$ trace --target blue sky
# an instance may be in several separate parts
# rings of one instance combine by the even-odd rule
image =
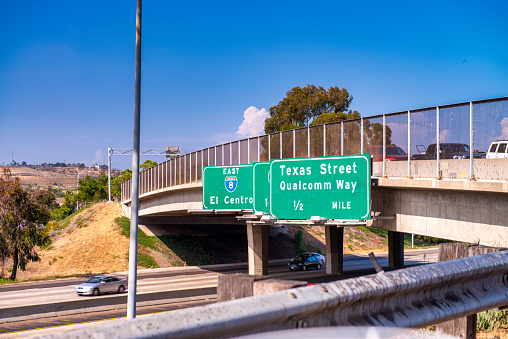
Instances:
[[[246,110],[263,112],[279,102],[292,87],[312,84],[326,87],[337,86],[346,88],[354,98],[351,107],[366,116],[508,95],[507,3],[503,1],[350,2],[332,1],[311,2],[297,1],[266,2],[214,1],[177,2],[145,0],[143,4],[142,48],[141,148],[163,148],[170,145],[180,145],[182,150],[192,151],[242,137],[238,132]],[[136,0],[116,1],[2,1],[0,28],[4,33],[0,55],[0,164],[10,162],[8,150],[13,148],[15,161],[28,163],[57,162],[107,164],[107,148],[132,147],[134,95],[135,28]],[[131,158],[119,157],[113,159],[113,167],[131,168]],[[244,125],[243,133],[254,132],[254,125]]]

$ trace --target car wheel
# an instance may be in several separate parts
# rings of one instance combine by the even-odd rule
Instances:
[[[318,264],[317,267],[318,270],[321,270],[321,266],[322,268],[321,264]]]
[[[305,271],[307,270],[307,266],[303,265],[305,266],[302,266],[302,270]]]
[[[120,287],[119,285],[118,292],[119,293],[123,293],[125,290],[125,288],[122,284]]]
[[[93,295],[95,296],[99,296],[100,294],[100,292],[98,288],[95,288],[93,291]]]

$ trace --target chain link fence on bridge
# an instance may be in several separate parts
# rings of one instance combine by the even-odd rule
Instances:
[[[229,165],[246,164],[274,159],[366,154],[372,154],[373,164],[373,176],[384,177],[395,177],[482,180],[508,180],[508,159],[486,159],[486,153],[491,143],[497,140],[508,140],[508,97],[493,99],[462,103],[387,114],[382,114],[359,119],[304,128],[239,140],[211,147],[174,158],[140,173],[140,195],[164,188],[180,185],[196,183],[202,180],[203,166]],[[122,201],[130,200],[130,180],[122,184]]]

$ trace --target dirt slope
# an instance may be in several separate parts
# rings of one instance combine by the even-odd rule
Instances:
[[[45,279],[53,277],[67,277],[126,271],[128,267],[129,238],[122,235],[120,229],[114,220],[122,215],[119,203],[111,202],[101,202],[84,209],[67,221],[54,224],[52,234],[52,245],[43,250],[38,250],[42,261],[28,264],[26,271],[18,271],[18,281],[40,279]],[[289,226],[286,235],[272,236],[270,240],[270,259],[290,258],[297,254],[297,247],[293,241],[296,232],[302,231],[303,242],[301,249],[308,251],[320,251],[325,254],[325,227]],[[239,261],[247,261],[247,241],[246,234],[234,235],[225,234],[220,236],[198,236],[194,238],[204,250],[215,258],[213,262],[222,263],[230,263]],[[384,238],[374,233],[367,234],[361,230],[351,227],[344,230],[344,253],[356,253],[387,249]],[[181,266],[187,260],[192,266],[192,261],[176,248],[170,249],[164,246],[160,253],[150,249],[144,251],[151,255],[160,267]]]
[[[114,221],[115,218],[122,215],[119,203],[113,203],[101,202],[93,205],[72,218],[68,223],[64,223],[62,228],[53,230],[53,243],[48,249],[39,251],[41,261],[29,264],[26,271],[18,271],[18,280],[36,279],[52,277],[61,277],[123,271],[128,270],[129,239],[121,234]]]

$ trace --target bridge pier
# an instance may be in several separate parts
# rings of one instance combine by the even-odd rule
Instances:
[[[404,268],[404,232],[388,231],[388,247],[389,267],[396,268]]]
[[[248,221],[247,224],[248,252],[248,257],[249,275],[268,275],[268,252],[269,230],[270,226],[269,224],[259,223]]]
[[[339,227],[335,226],[325,226],[326,248],[326,273],[336,275],[343,272],[343,247],[344,227]]]

